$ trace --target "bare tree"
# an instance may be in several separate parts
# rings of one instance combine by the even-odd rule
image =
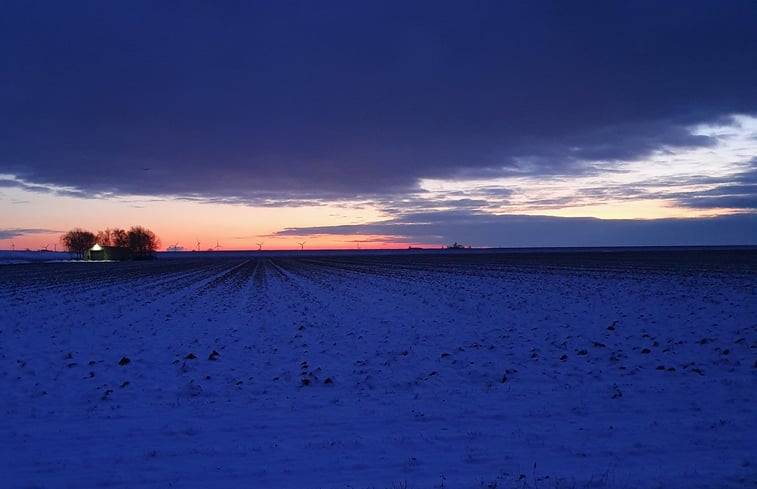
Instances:
[[[132,253],[135,259],[144,259],[151,258],[154,251],[156,251],[160,244],[159,240],[153,232],[141,226],[134,226],[127,232],[128,243],[128,247]]]
[[[129,243],[128,233],[122,229],[114,229],[112,232],[112,236],[113,246],[120,247],[128,247]]]
[[[104,229],[106,230],[98,231],[96,235],[96,242],[101,246],[113,246],[112,242],[111,233],[112,231],[108,228]]]
[[[96,236],[91,232],[78,228],[76,228],[61,236],[61,241],[68,251],[74,254],[77,259],[82,259],[86,250],[92,247],[96,242]]]
[[[106,229],[97,233],[96,237],[97,243],[102,246],[129,247],[128,234],[125,230],[118,228],[106,228]]]

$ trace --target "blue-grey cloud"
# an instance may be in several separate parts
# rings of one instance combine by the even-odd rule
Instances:
[[[751,210],[757,210],[757,186],[752,186],[747,189],[737,186],[722,186],[712,191],[695,195],[691,195],[678,199],[679,203],[686,207],[698,209],[728,209]]]
[[[18,188],[30,192],[80,198],[92,198],[97,197],[97,194],[89,194],[83,190],[74,189],[56,188],[55,186],[42,184],[31,184],[14,179],[9,179],[5,178],[0,180],[0,188]]]
[[[749,164],[750,169],[746,171],[733,175],[729,179],[717,178],[702,178],[694,179],[693,183],[708,183],[714,185],[714,187],[704,190],[671,194],[670,198],[675,198],[680,206],[698,209],[735,209],[745,211],[752,211],[757,210],[757,158],[753,158]]]
[[[0,239],[4,240],[17,238],[25,235],[58,233],[62,231],[48,229],[32,228],[11,228],[7,229],[0,229]]]
[[[609,246],[667,246],[690,245],[757,245],[757,213],[741,214],[699,219],[611,220],[589,218],[570,218],[539,216],[498,216],[468,213],[462,211],[411,214],[395,219],[367,224],[283,229],[277,236],[336,235],[386,235],[388,242],[451,244],[455,242],[473,246],[518,247]]]
[[[660,148],[706,146],[714,141],[688,133],[688,125],[718,120],[734,113],[757,114],[757,28],[757,3],[747,0],[636,1],[632,2],[495,1],[467,2],[171,2],[72,2],[11,0],[3,3],[0,29],[0,173],[18,175],[26,184],[63,186],[81,194],[131,194],[180,195],[256,202],[286,193],[285,201],[305,195],[323,199],[360,196],[372,197],[414,190],[421,177],[568,174],[595,171],[585,160],[633,159]]]

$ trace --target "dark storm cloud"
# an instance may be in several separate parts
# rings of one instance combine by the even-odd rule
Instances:
[[[309,195],[321,199],[401,193],[415,188],[419,177],[567,174],[595,171],[583,161],[635,158],[665,146],[703,146],[713,141],[687,132],[687,125],[717,120],[734,113],[757,114],[757,28],[757,3],[749,0],[594,2],[464,2],[56,2],[11,0],[0,5],[0,172],[17,176],[29,184],[67,186],[88,193],[177,195],[256,201],[263,194]]]
[[[451,244],[455,242],[473,246],[518,247],[609,246],[735,245],[757,245],[757,214],[744,214],[695,219],[619,220],[605,220],[590,218],[569,218],[538,216],[499,216],[454,212],[440,212],[409,215],[402,218],[362,225],[295,228],[282,231],[277,236],[335,235],[388,235],[387,242]]]

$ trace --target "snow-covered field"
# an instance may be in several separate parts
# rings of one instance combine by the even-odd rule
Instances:
[[[747,250],[726,252],[686,251],[606,253],[492,254],[476,253],[237,256],[175,259],[135,263],[33,263],[0,266],[0,486],[10,488],[106,487],[289,488],[755,488],[757,477],[757,252]]]

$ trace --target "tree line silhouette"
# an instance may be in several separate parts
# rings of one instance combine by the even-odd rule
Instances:
[[[79,259],[83,259],[86,251],[91,249],[96,244],[105,247],[127,248],[134,259],[144,259],[151,258],[161,243],[159,238],[150,230],[141,226],[133,226],[128,231],[118,228],[108,228],[95,234],[89,231],[78,228],[69,231],[61,236],[61,241],[67,250]]]

